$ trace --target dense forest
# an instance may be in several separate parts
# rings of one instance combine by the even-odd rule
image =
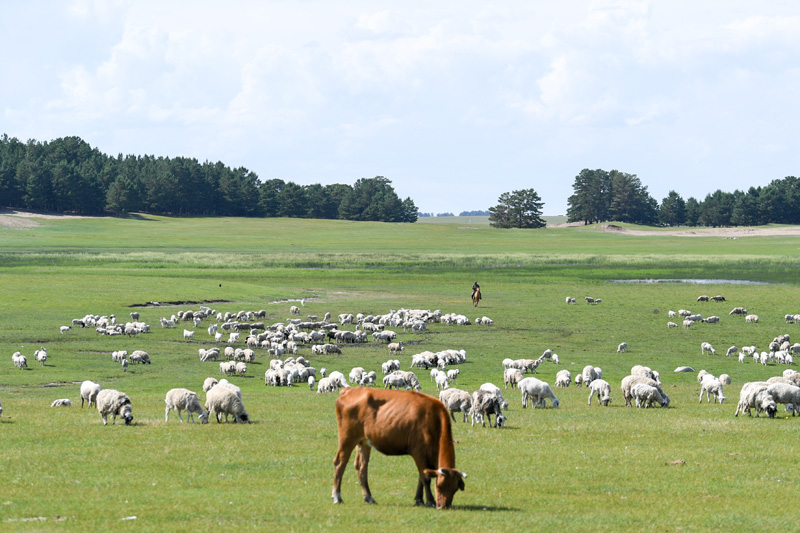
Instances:
[[[102,153],[77,137],[66,137],[47,142],[31,140],[25,143],[4,134],[0,139],[0,206],[81,214],[146,212],[155,214],[263,217],[293,217],[395,222],[416,222],[418,209],[411,198],[400,200],[387,178],[381,176],[356,180],[355,184],[301,185],[277,179],[261,181],[256,174],[243,167],[232,169],[221,163],[199,162],[195,159],[129,155],[113,157]]]
[[[608,221],[630,222],[639,224],[676,226],[680,225],[699,226],[751,226],[771,223],[788,224],[800,224],[800,179],[792,176],[774,180],[765,187],[751,187],[746,191],[735,190],[731,193],[719,190],[708,194],[702,201],[691,197],[685,200],[675,191],[670,191],[660,204],[650,195],[637,176],[613,170],[609,171],[583,169],[575,179],[573,186],[574,194],[569,197],[567,215],[570,222],[594,223]]]

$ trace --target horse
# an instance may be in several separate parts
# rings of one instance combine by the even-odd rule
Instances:
[[[473,292],[472,297],[473,306],[477,308],[478,304],[482,297],[481,296],[481,292],[480,288],[476,288]]]

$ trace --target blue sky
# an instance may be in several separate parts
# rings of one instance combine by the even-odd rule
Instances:
[[[672,190],[701,199],[715,190],[745,189],[799,173],[800,4],[788,1],[506,1],[502,2],[360,1],[75,1],[3,2],[0,6],[0,45],[4,51],[0,100],[1,132],[23,140],[77,135],[105,153],[186,156],[249,168],[263,179],[278,178],[302,184],[352,183],[361,177],[387,176],[401,197],[411,196],[422,212],[488,209],[502,192],[533,187],[544,200],[544,215],[564,214],[574,177],[584,168],[616,169],[637,175],[658,202]]]

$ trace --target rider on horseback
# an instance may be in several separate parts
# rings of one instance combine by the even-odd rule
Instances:
[[[472,289],[472,298],[474,301],[476,293],[476,292],[479,294],[478,298],[480,299],[480,287],[477,281],[476,280],[473,284]]]

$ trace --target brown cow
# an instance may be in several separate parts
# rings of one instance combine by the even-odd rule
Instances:
[[[437,508],[450,508],[455,493],[465,488],[464,482],[465,474],[455,469],[455,454],[448,410],[439,400],[414,391],[373,389],[361,387],[344,388],[336,402],[336,409],[339,439],[339,447],[334,462],[334,482],[332,496],[334,503],[342,503],[340,490],[343,474],[354,447],[358,447],[355,463],[365,502],[376,503],[371,494],[368,484],[368,464],[372,447],[387,455],[412,455],[419,471],[419,475],[415,501],[416,505],[423,505],[423,486],[428,506],[433,507],[434,501],[430,486],[431,478],[436,475]]]

